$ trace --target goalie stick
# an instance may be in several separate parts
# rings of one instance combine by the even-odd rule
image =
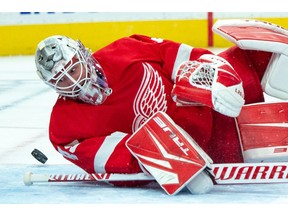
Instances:
[[[273,183],[288,183],[288,162],[283,162],[279,163],[275,162],[268,163],[246,163],[224,164],[213,164],[212,167],[215,179],[215,183],[220,185],[223,184],[250,184]],[[89,174],[85,173],[81,174],[34,174],[30,172],[26,172],[24,176],[24,181],[25,185],[32,185],[33,183],[48,182],[93,182],[102,181],[106,182],[111,181],[149,181],[154,180],[153,176],[144,173],[130,174],[106,173],[93,173]]]

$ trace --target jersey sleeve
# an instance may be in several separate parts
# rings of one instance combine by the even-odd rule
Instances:
[[[105,106],[98,106],[88,105],[84,103],[80,103],[74,100],[60,97],[55,104],[51,113],[49,129],[49,139],[56,150],[66,159],[84,170],[88,173],[137,173],[142,171],[138,163],[137,159],[134,158],[125,145],[126,140],[130,137],[131,131],[125,130],[124,125],[124,121],[121,117],[121,115],[117,115]],[[111,109],[115,108],[115,106],[111,106]],[[110,120],[114,118],[114,122]]]
[[[110,135],[106,137],[97,137],[86,139],[80,142],[74,141],[74,143],[69,145],[64,146],[58,145],[54,145],[57,151],[66,159],[84,170],[88,173],[122,173],[126,174],[143,172],[139,164],[137,159],[130,153],[125,144],[130,135],[123,133],[119,132],[115,132]],[[112,181],[107,183],[115,186],[124,187],[133,187],[147,184],[151,181]]]
[[[69,144],[65,145],[54,145],[55,149],[65,158],[71,162],[84,170],[89,173],[136,173],[141,172],[141,170],[136,159],[133,157],[125,145],[126,140],[131,136],[125,133],[119,132],[115,132],[108,136],[96,137],[86,139],[82,141],[78,141],[76,140]]]
[[[154,44],[154,51],[158,51],[160,56],[164,73],[166,73],[166,76],[169,76],[174,83],[175,79],[177,70],[180,64],[184,61],[193,60],[197,60],[201,55],[206,54],[213,54],[212,52],[206,49],[202,48],[196,48],[186,44],[164,39],[151,37],[142,35],[135,35],[137,34],[130,36],[130,38],[132,38],[148,44]]]

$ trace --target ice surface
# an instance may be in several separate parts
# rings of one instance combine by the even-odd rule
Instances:
[[[55,174],[60,173],[83,173],[80,169],[63,159],[51,146],[47,134],[50,112],[57,96],[52,89],[42,83],[35,72],[33,56],[0,57],[0,137],[1,141],[0,150],[0,208],[9,211],[27,211],[29,215],[39,213],[39,205],[42,212],[49,214],[87,214],[98,215],[100,210],[116,214],[134,215],[143,212],[147,215],[155,215],[154,208],[161,211],[161,215],[170,214],[177,214],[183,210],[190,215],[194,215],[196,211],[204,211],[198,215],[206,214],[233,215],[245,211],[251,216],[250,207],[257,212],[252,214],[271,215],[278,211],[285,215],[285,207],[288,203],[288,184],[237,185],[231,186],[215,186],[210,193],[202,195],[191,195],[185,190],[174,196],[169,196],[155,183],[139,188],[118,188],[102,183],[40,183],[29,186],[25,186],[23,182],[23,176],[25,172],[30,171],[37,173]],[[41,164],[31,156],[31,152],[35,147],[47,155],[49,159],[45,165]],[[33,206],[26,204],[37,204],[35,210]],[[9,204],[18,204],[16,207]],[[68,206],[65,204],[78,204]],[[52,208],[48,205],[41,204],[51,204]],[[54,204],[64,204],[59,206]],[[94,204],[88,206],[85,204]]]

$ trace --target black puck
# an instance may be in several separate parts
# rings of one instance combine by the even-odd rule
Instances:
[[[40,162],[44,164],[45,164],[48,159],[42,152],[37,149],[34,149],[31,153],[33,157],[39,161]]]

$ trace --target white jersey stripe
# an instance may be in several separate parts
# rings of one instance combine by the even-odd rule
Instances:
[[[120,132],[115,132],[109,136],[106,137],[106,138],[97,152],[94,159],[94,169],[96,173],[104,173],[106,172],[105,168],[105,164],[106,164],[110,156],[111,155],[118,144],[127,134]]]
[[[173,68],[172,77],[171,77],[174,82],[176,77],[177,71],[177,70],[180,64],[185,61],[188,61],[190,58],[191,53],[193,49],[194,48],[190,46],[185,44],[181,44],[178,50],[178,51],[174,64]]]

